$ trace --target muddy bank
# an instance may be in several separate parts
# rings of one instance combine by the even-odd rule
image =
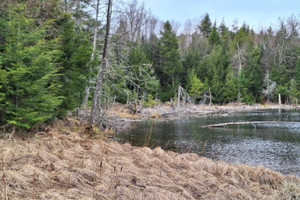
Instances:
[[[39,133],[33,138],[24,140],[16,139],[12,141],[0,140],[0,174],[1,178],[0,183],[1,199],[137,199],[248,199],[297,199],[300,195],[300,180],[295,177],[286,176],[262,167],[235,166],[222,162],[214,162],[209,159],[201,157],[195,154],[179,154],[169,151],[165,151],[160,148],[152,149],[145,147],[134,147],[128,144],[121,145],[115,142],[110,143],[97,139],[90,139],[99,133],[79,135],[82,129],[75,121],[72,125],[56,127],[47,133]]]
[[[288,110],[295,109],[299,109],[299,106],[291,105],[265,104],[246,105],[230,104],[222,106],[214,106],[202,105],[188,104],[182,105],[179,107],[172,107],[171,105],[165,104],[149,108],[137,108],[136,112],[131,112],[127,105],[115,104],[110,107],[107,112],[109,124],[114,128],[116,132],[120,132],[126,129],[130,129],[135,124],[134,122],[148,119],[159,120],[173,120],[192,117],[201,117],[217,115],[228,115],[240,112],[271,109],[283,109]]]

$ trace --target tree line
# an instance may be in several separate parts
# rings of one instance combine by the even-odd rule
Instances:
[[[206,13],[201,20],[194,22],[188,20],[181,34],[176,34],[177,24],[171,21],[161,22],[142,4],[134,0],[127,2],[120,2],[109,0],[51,0],[47,1],[33,0],[13,0],[0,2],[0,124],[2,128],[10,127],[28,130],[38,128],[46,122],[64,117],[70,113],[88,106],[92,107],[91,119],[94,123],[101,115],[106,106],[113,102],[128,103],[132,101],[139,101],[145,106],[151,106],[159,102],[175,100],[179,86],[184,88],[196,103],[208,103],[208,96],[212,97],[211,101],[216,104],[225,104],[231,102],[249,103],[278,102],[277,95],[281,95],[283,103],[298,103],[300,96],[300,68],[299,19],[294,16],[280,22],[279,30],[275,30],[270,27],[257,33],[246,24],[230,28],[223,22],[217,26]]]

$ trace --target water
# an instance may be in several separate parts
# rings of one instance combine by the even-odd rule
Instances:
[[[300,176],[300,125],[267,124],[258,125],[255,129],[252,125],[248,126],[242,126],[231,128],[216,128],[212,129],[200,127],[205,125],[230,122],[247,121],[275,121],[300,122],[300,112],[296,111],[287,111],[281,110],[277,111],[265,110],[266,111],[246,112],[232,115],[200,118],[191,118],[172,121],[147,121],[137,122],[132,130],[118,134],[116,139],[121,142],[128,142],[136,146],[144,146],[147,142],[149,147],[155,147],[160,146],[165,149],[176,151],[181,153],[192,152],[199,154],[201,156],[205,156],[214,160],[225,161],[234,164],[243,164],[255,166],[263,166],[280,172],[284,174],[295,175]]]

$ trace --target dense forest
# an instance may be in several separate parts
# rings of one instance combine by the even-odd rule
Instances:
[[[101,113],[101,109],[113,102],[127,103],[133,101],[142,102],[143,106],[153,106],[158,102],[175,101],[179,86],[185,89],[194,103],[208,103],[211,99],[214,104],[224,104],[232,102],[242,102],[248,104],[270,102],[277,103],[279,93],[283,103],[297,104],[300,97],[300,60],[299,19],[293,15],[287,19],[278,21],[279,27],[254,32],[245,22],[241,27],[234,25],[227,26],[224,21],[217,26],[208,14],[203,14],[202,20],[187,21],[179,34],[177,24],[171,21],[161,22],[142,4],[134,0],[130,2],[95,0],[5,0],[0,2],[0,123],[2,127],[16,127],[29,130],[40,127],[45,122],[64,117],[79,108],[92,107],[92,113]],[[96,117],[92,116],[91,120],[94,121]]]

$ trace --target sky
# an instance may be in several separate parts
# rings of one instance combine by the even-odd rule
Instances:
[[[153,15],[162,21],[173,20],[180,23],[182,28],[188,19],[194,20],[201,19],[205,13],[208,13],[213,21],[217,20],[217,24],[221,24],[223,17],[227,26],[231,27],[234,20],[238,20],[238,25],[241,26],[245,22],[256,31],[263,29],[267,29],[271,24],[275,29],[278,24],[278,18],[286,19],[292,15],[299,16],[300,12],[300,0],[139,0],[137,1],[144,2],[146,7],[151,9]]]

